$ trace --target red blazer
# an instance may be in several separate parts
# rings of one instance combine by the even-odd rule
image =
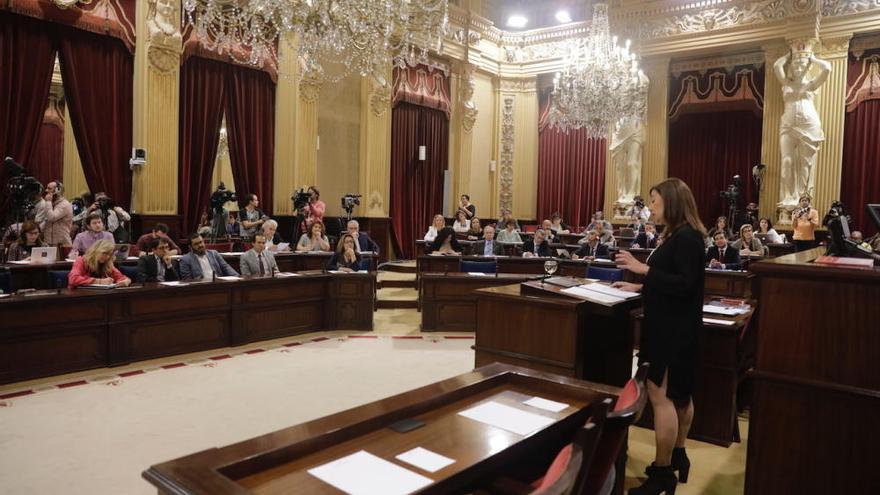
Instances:
[[[68,275],[68,288],[72,289],[82,285],[94,284],[95,278],[88,270],[88,269],[84,263],[84,258],[81,256],[76,259],[71,270]],[[114,266],[110,276],[116,284],[125,279],[128,278],[123,274]]]

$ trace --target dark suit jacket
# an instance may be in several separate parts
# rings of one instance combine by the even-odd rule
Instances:
[[[141,283],[148,282],[157,282],[158,271],[157,260],[156,256],[152,255],[139,257],[137,267],[138,273],[137,278],[137,282]],[[165,281],[175,281],[180,279],[173,265],[170,267],[166,267],[164,277]]]
[[[180,276],[181,280],[198,280],[202,278],[202,273],[201,266],[195,254],[191,252],[180,258]],[[237,276],[239,275],[222,257],[216,250],[207,250],[207,256],[216,276]]]
[[[374,242],[367,234],[363,232],[359,232],[358,239],[357,241],[361,251],[373,251],[378,257],[380,249],[377,243]]]
[[[650,242],[648,241],[646,232],[641,232],[634,238],[633,244],[638,244],[640,248],[649,249],[656,248],[656,243],[659,236],[656,232]]]
[[[707,263],[713,259],[720,261],[724,266],[725,269],[734,270],[741,270],[741,258],[738,250],[734,248],[729,244],[728,244],[725,250],[724,259],[720,259],[718,247],[713,245],[708,250],[706,256]]]
[[[360,255],[360,253],[355,253],[356,259],[354,263],[345,262],[344,255],[336,252],[334,252],[326,266],[327,270],[338,270],[343,267],[352,269],[356,271],[360,270],[360,263],[363,258]]]
[[[545,239],[542,244],[538,246],[538,256],[545,257],[549,257],[550,255],[549,243]],[[534,253],[535,249],[534,241],[535,240],[531,239],[524,242],[522,247],[522,251],[524,254],[528,252]]]
[[[609,249],[607,245],[600,242],[598,242],[594,250],[588,243],[583,244],[575,253],[578,257],[585,257],[589,256],[596,257],[609,257]]]
[[[475,256],[483,256],[484,254],[486,240],[481,240],[475,242],[471,244],[471,254]],[[501,244],[497,241],[493,240],[492,250],[492,254],[498,256],[503,255],[503,248]]]

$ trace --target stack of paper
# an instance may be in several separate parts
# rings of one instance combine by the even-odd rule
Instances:
[[[636,292],[622,290],[620,289],[614,288],[609,285],[598,283],[592,283],[583,285],[585,289],[603,293],[604,294],[620,298],[621,299],[629,299],[639,297],[640,294]]]
[[[453,464],[456,461],[421,447],[417,447],[413,449],[396,456],[395,458],[419,468],[425,471],[433,473],[449,465]]]
[[[459,415],[499,428],[521,435],[528,435],[553,423],[555,419],[525,411],[493,401],[489,401],[480,405],[458,413]]]
[[[238,281],[243,279],[239,276],[219,276],[215,278],[218,280],[229,281]]]
[[[703,320],[704,323],[715,324],[721,325],[730,326],[734,325],[737,322],[733,320],[724,320],[704,317]]]
[[[582,285],[561,290],[560,292],[566,294],[571,295],[575,297],[582,298],[602,303],[613,304],[623,301],[623,299],[618,297],[605,294],[595,291],[587,290],[584,285]]]
[[[353,495],[405,495],[421,489],[433,483],[431,479],[406,469],[362,450],[355,453],[309,470],[308,473],[344,492]]]
[[[487,274],[482,272],[466,272],[471,276],[487,276]]]
[[[733,316],[747,313],[749,309],[746,307],[727,307],[711,305],[703,305],[703,312],[705,313],[718,314],[728,316]]]

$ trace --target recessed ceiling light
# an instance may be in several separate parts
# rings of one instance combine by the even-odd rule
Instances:
[[[518,28],[522,28],[526,26],[528,22],[528,20],[525,16],[517,14],[509,16],[507,23],[508,27]]]
[[[564,10],[559,10],[555,15],[556,20],[560,23],[568,23],[572,22],[572,19],[568,11]]]

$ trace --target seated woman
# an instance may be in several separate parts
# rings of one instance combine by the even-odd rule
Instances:
[[[715,226],[708,231],[708,239],[710,240],[714,239],[715,234],[719,232],[724,233],[727,239],[731,239],[734,236],[728,225],[727,216],[719,216],[716,220]]]
[[[467,239],[472,241],[483,240],[483,232],[480,220],[475,217],[470,222],[470,227],[467,233]]]
[[[740,238],[730,244],[732,247],[739,250],[741,256],[752,255],[763,255],[764,249],[761,241],[754,236],[752,225],[745,223],[740,228]]]
[[[440,230],[442,230],[445,226],[445,218],[440,214],[434,215],[432,223],[424,237],[425,242],[433,242],[437,236]]]
[[[323,221],[316,220],[311,226],[308,234],[303,234],[300,238],[296,248],[296,252],[325,251],[330,251],[330,245],[325,233]]]
[[[351,234],[345,233],[340,238],[335,252],[327,263],[327,270],[338,270],[344,272],[353,272],[359,270],[361,258],[356,249],[354,237]]]
[[[21,224],[18,240],[11,244],[9,248],[7,257],[8,261],[30,261],[31,252],[34,247],[44,247],[45,245],[40,238],[41,233],[38,225],[34,221],[28,220]]]
[[[551,223],[550,228],[557,236],[561,234],[570,234],[571,231],[569,226],[562,221],[562,217],[559,212],[555,212],[551,217]]]
[[[452,227],[455,233],[467,233],[470,228],[470,221],[462,210],[456,211],[456,219]]]
[[[772,221],[768,218],[764,217],[759,220],[759,233],[766,235],[766,241],[773,244],[780,243],[784,243],[784,240],[780,234],[772,227]]]
[[[499,230],[496,236],[496,241],[500,243],[523,243],[522,239],[516,229],[518,225],[515,219],[509,218],[508,219],[503,230]]]
[[[113,264],[115,245],[112,241],[101,239],[92,245],[83,256],[77,258],[68,276],[68,288],[72,289],[83,285],[98,284],[116,284],[123,287],[131,284],[131,280],[119,271]]]
[[[461,255],[462,249],[455,236],[455,231],[449,227],[444,227],[438,234],[430,247],[429,245],[429,254],[436,255]]]

